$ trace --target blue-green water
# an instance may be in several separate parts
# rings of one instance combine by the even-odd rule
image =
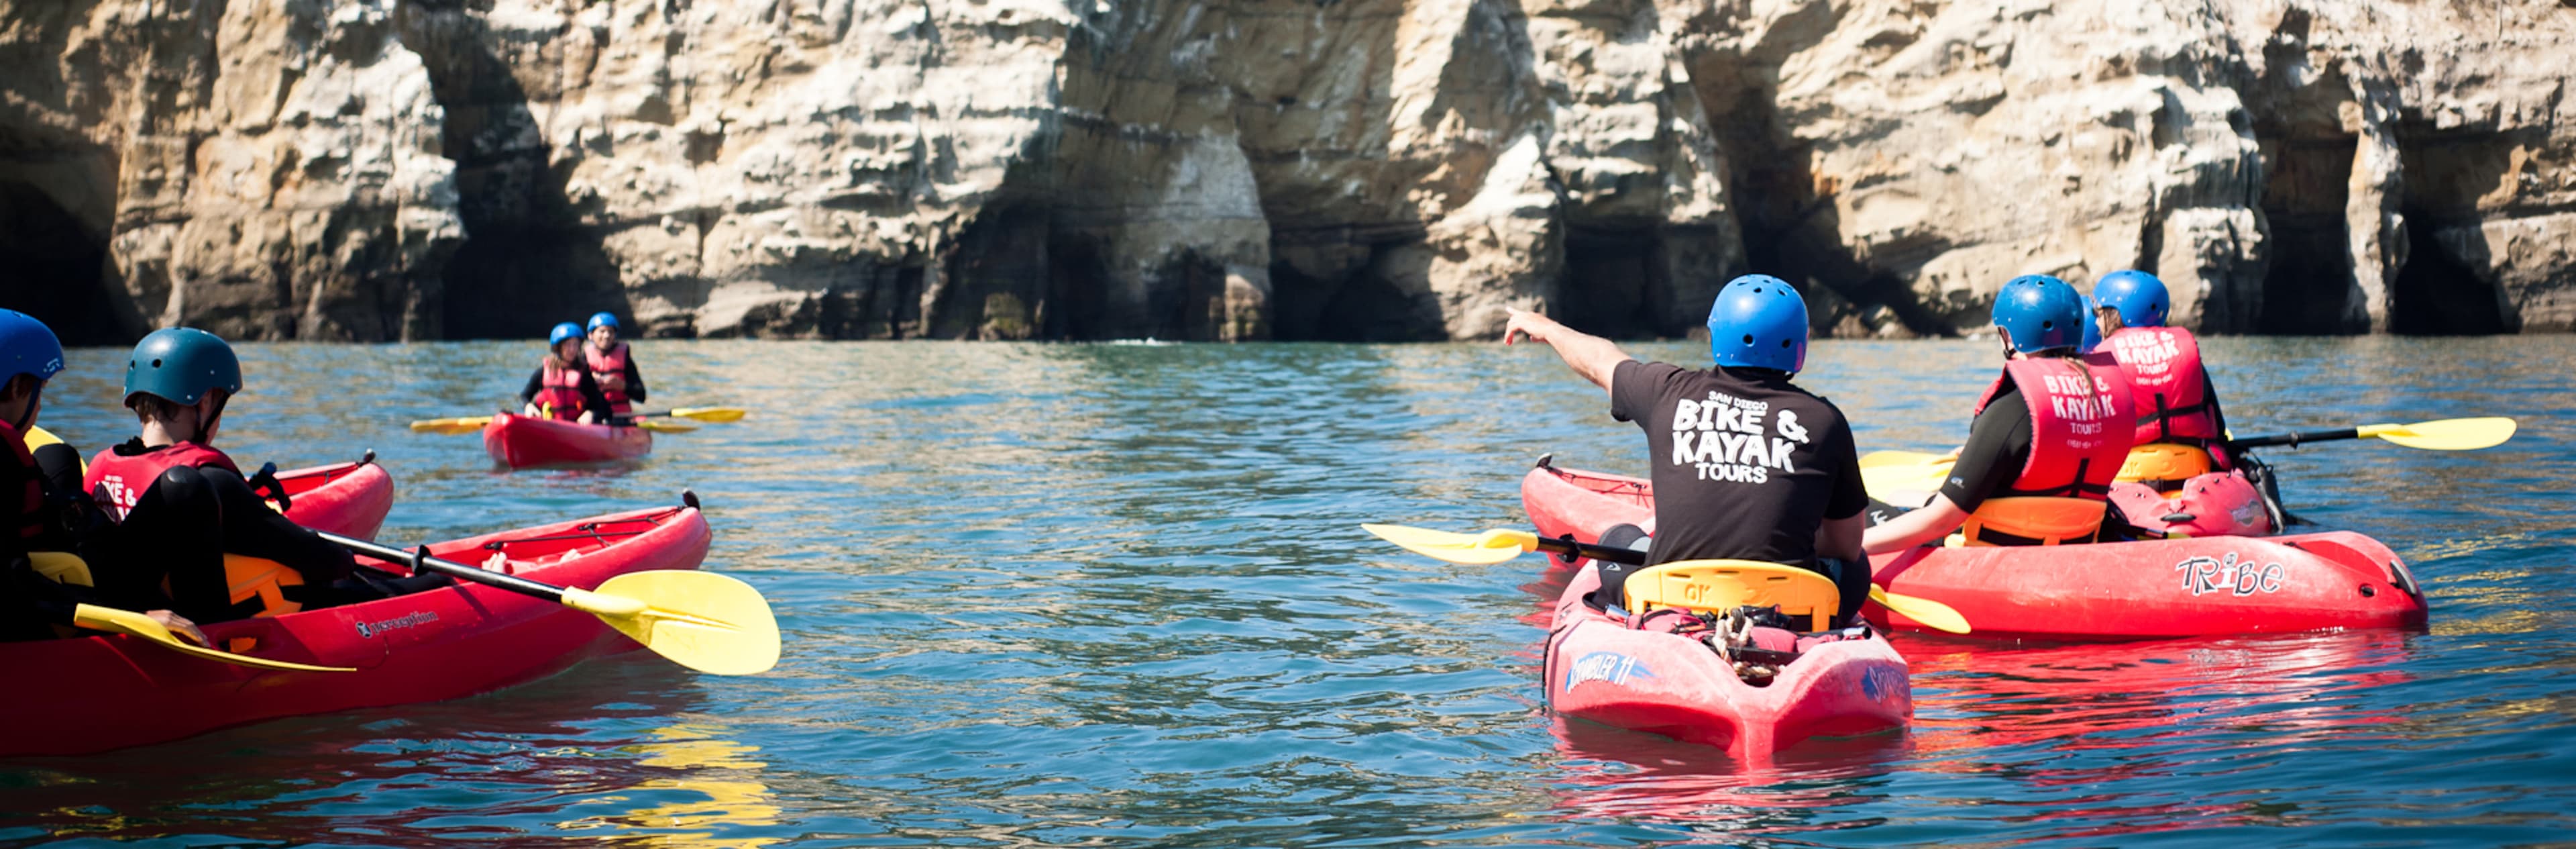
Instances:
[[[2239,434],[2475,415],[2519,416],[2523,433],[2501,449],[2455,455],[2352,442],[2271,453],[2297,513],[2379,537],[2409,559],[2433,598],[2432,629],[2053,649],[1909,639],[1919,722],[1907,737],[1794,749],[1759,770],[1708,749],[1548,717],[1535,684],[1543,562],[1448,566],[1392,550],[1357,530],[1365,520],[1466,529],[1520,524],[1516,480],[1542,451],[1571,467],[1642,471],[1643,439],[1541,347],[645,343],[639,348],[658,403],[746,405],[751,419],[660,439],[653,457],[629,470],[495,473],[474,438],[409,434],[406,420],[490,411],[517,390],[535,345],[245,346],[252,387],[228,411],[224,444],[246,462],[317,463],[377,450],[402,489],[383,538],[406,543],[673,501],[684,486],[702,494],[718,538],[707,565],[751,581],[776,605],[788,642],[777,671],[751,678],[698,677],[641,652],[509,691],[455,702],[287,720],[101,756],[0,761],[0,841],[154,838],[168,845],[622,842],[664,845],[1368,845],[1697,842],[1832,846],[1985,843],[2515,844],[2565,840],[2576,823],[2576,643],[2565,635],[2576,554],[2568,428],[2576,339],[2214,340],[2209,346]],[[1844,406],[1869,450],[1950,445],[1993,365],[1992,342],[1819,343],[1804,381]],[[81,351],[48,395],[45,424],[90,451],[130,432],[112,399],[122,351]],[[1697,363],[1703,348],[1637,345],[1645,356]]]

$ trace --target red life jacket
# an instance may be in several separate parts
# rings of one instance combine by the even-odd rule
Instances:
[[[23,487],[11,487],[12,492],[0,492],[0,501],[10,512],[0,524],[0,532],[14,535],[20,542],[20,547],[31,544],[45,533],[45,502],[42,471],[35,460],[21,433],[7,422],[0,422],[0,463],[14,464],[19,470],[15,476],[23,478]],[[11,475],[0,474],[0,481],[10,480]]]
[[[616,414],[627,414],[633,410],[623,382],[630,355],[628,345],[622,341],[606,352],[587,342],[583,346],[588,369]]]
[[[565,420],[577,420],[584,411],[586,400],[580,388],[585,371],[578,368],[557,368],[549,357],[541,366],[541,390],[530,400],[551,418]]]
[[[2224,436],[2206,389],[2208,385],[2196,339],[2189,331],[2166,327],[2134,327],[2123,329],[2104,339],[2100,351],[2109,351],[2129,381],[2136,413],[2135,442],[2141,445],[2160,442],[2205,447]]]
[[[2109,488],[2129,452],[2133,435],[2131,394],[2115,363],[2098,353],[2080,360],[2045,357],[2012,360],[1975,406],[1978,413],[2009,384],[2018,387],[2029,410],[2033,426],[2031,452],[2020,474],[1994,497],[2026,496],[2067,497],[2106,502]]]
[[[82,489],[91,494],[92,499],[114,519],[121,521],[163,472],[180,467],[217,467],[239,475],[240,471],[227,454],[197,443],[185,441],[127,456],[112,448],[101,451],[89,462]]]

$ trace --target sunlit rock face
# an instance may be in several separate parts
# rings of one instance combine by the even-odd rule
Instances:
[[[657,335],[885,338],[1447,339],[1491,337],[1508,307],[1542,308],[1586,329],[1626,336],[1689,334],[1726,278],[1763,270],[1802,284],[1820,330],[1848,335],[1944,333],[1977,326],[2003,279],[2048,272],[2082,284],[2121,267],[2155,270],[2175,290],[2177,323],[2228,332],[2472,332],[2576,327],[2576,97],[2576,9],[2556,0],[2477,4],[1799,0],[414,0],[0,2],[0,267],[17,272],[0,294],[87,341],[113,341],[179,322],[250,338],[376,339],[539,335],[551,324],[606,309]]]

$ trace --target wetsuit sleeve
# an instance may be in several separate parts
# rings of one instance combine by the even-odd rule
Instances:
[[[2016,478],[2028,460],[2032,438],[2032,425],[2026,402],[2018,390],[2007,390],[1994,398],[1973,422],[1970,435],[1940,493],[1962,509],[1972,513],[1990,495]]]
[[[1649,363],[1631,359],[1614,365],[1611,383],[1611,412],[1615,420],[1626,422],[1644,422],[1675,378],[1683,373],[1679,367],[1664,363]]]
[[[635,358],[630,347],[624,367],[624,377],[626,385],[626,393],[632,402],[640,404],[647,400],[647,387],[642,378]]]
[[[613,414],[613,408],[596,381],[586,370],[579,370],[579,389],[584,399],[585,408],[593,412],[603,421]]]
[[[534,398],[543,387],[543,377],[544,371],[542,367],[531,373],[520,394],[521,405],[532,403]]]
[[[1840,412],[1836,410],[1837,424],[1821,447],[1823,459],[1835,469],[1834,484],[1824,517],[1829,520],[1847,519],[1869,508],[1869,498],[1857,459],[1856,443],[1848,422],[1841,419]]]

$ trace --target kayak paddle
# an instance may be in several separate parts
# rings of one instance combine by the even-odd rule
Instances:
[[[2406,447],[2430,450],[2475,450],[2494,446],[2509,440],[2517,430],[2517,421],[2507,417],[2479,417],[2430,421],[2407,424],[2374,424],[2345,429],[2296,433],[2228,440],[2226,444],[2233,448],[2276,446],[2296,447],[2308,442],[2374,438]]]
[[[492,416],[468,417],[410,421],[409,427],[413,432],[453,435],[479,432],[493,420]]]
[[[686,408],[631,414],[614,417],[620,419],[633,419],[632,425],[660,432],[685,432],[697,429],[693,426],[673,422],[648,422],[640,420],[659,418],[675,418],[706,422],[734,422],[743,419],[747,411],[741,408],[718,407],[714,408]],[[412,421],[408,427],[415,432],[455,435],[478,432],[492,422],[493,416],[476,416]]]
[[[253,668],[321,672],[355,672],[355,668],[320,666],[265,659],[222,651],[189,642],[174,634],[160,623],[141,613],[80,603],[75,609],[74,624],[84,628],[130,635],[172,650],[224,663]]]
[[[649,419],[640,419],[632,421],[631,425],[647,431],[663,433],[682,433],[691,432],[699,429],[698,425],[674,421],[664,421]]]
[[[715,408],[678,408],[660,411],[633,413],[621,418],[680,418],[704,422],[719,423],[739,421],[745,417],[747,411],[741,408],[719,407]]]
[[[436,573],[562,604],[597,616],[608,625],[674,662],[706,673],[725,675],[754,674],[772,669],[781,650],[777,624],[765,599],[747,583],[724,575],[693,570],[656,570],[627,573],[608,579],[595,590],[561,587],[328,533],[316,532],[320,537],[367,557],[408,565],[417,572]]]
[[[1474,535],[1395,525],[1363,524],[1365,530],[1399,546],[1435,559],[1469,565],[1484,565],[1503,562],[1528,551],[1543,551],[1642,566],[1647,554],[1641,551],[1541,537],[1533,532],[1498,528]],[[1970,633],[1970,624],[1955,609],[1934,600],[1891,593],[1872,583],[1870,597],[1884,607],[1934,629],[1956,634]]]

